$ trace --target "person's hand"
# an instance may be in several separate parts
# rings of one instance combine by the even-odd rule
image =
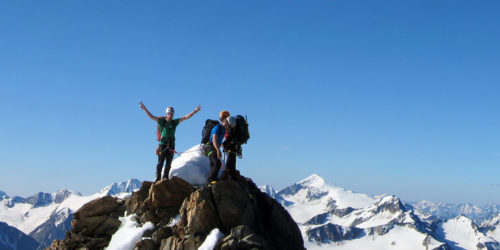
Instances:
[[[201,105],[199,105],[195,108],[195,112],[197,112],[201,110]]]
[[[146,108],[144,104],[143,103],[143,102],[138,103],[140,104],[140,108],[143,109],[145,109]]]
[[[217,152],[217,157],[220,161],[221,157],[222,159],[222,155],[219,149]]]

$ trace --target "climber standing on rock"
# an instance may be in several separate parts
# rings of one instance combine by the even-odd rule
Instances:
[[[250,136],[248,128],[248,122],[246,118],[240,115],[235,116],[230,116],[226,118],[227,124],[228,135],[226,139],[223,144],[224,150],[227,154],[227,159],[224,172],[222,174],[221,179],[225,179],[234,180],[239,177],[239,173],[236,169],[236,157],[242,157],[242,149],[241,145],[246,143]]]
[[[175,151],[175,135],[176,127],[182,122],[192,117],[193,115],[201,110],[201,106],[199,104],[195,109],[195,110],[181,118],[173,119],[174,113],[174,107],[167,107],[165,117],[157,117],[152,115],[141,101],[140,104],[140,108],[144,110],[148,117],[158,123],[159,131],[161,136],[159,139],[159,145],[157,151],[158,157],[158,161],[156,169],[156,180],[154,181],[159,181],[161,178],[161,171],[163,167],[164,162],[166,161],[165,167],[163,171],[163,178],[168,179],[168,176]]]
[[[210,160],[210,169],[207,182],[210,185],[214,184],[218,179],[218,174],[221,167],[221,162],[222,154],[220,148],[222,142],[226,135],[226,131],[229,127],[228,120],[227,122],[227,117],[229,117],[229,111],[222,111],[219,116],[219,120],[220,120],[222,124],[218,124],[213,127],[210,134],[209,140],[206,145],[204,149],[206,153]]]

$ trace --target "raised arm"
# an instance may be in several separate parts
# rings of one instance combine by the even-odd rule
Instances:
[[[142,102],[138,103],[140,104],[140,108],[143,109],[149,118],[157,122],[158,122],[158,117],[153,116],[148,110]]]
[[[199,105],[198,105],[195,110],[190,113],[179,119],[179,122],[183,122],[183,121],[188,119],[192,117],[193,115],[201,110],[201,106]]]

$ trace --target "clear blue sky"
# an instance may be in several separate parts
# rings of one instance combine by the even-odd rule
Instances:
[[[499,128],[500,82],[500,3],[495,1],[103,1],[0,1],[0,189],[11,195],[27,196],[39,191],[53,192],[61,188],[70,188],[88,195],[111,183],[132,178],[152,181],[155,171],[155,125],[137,105],[142,100],[154,115],[162,115],[166,106],[175,106],[178,117],[189,113],[200,103],[204,109],[177,129],[177,150],[183,151],[198,143],[205,118],[215,118],[220,110],[227,109],[234,114],[248,114],[252,136],[236,168],[259,184],[270,184],[279,189],[316,173],[331,183],[348,189],[369,194],[393,193],[405,200],[426,200],[451,202],[500,203],[500,144]]]

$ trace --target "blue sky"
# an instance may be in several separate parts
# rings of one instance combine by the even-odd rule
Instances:
[[[250,122],[251,140],[244,147],[244,158],[238,161],[237,169],[259,184],[270,184],[279,189],[316,173],[332,184],[367,194],[395,194],[405,200],[426,200],[451,202],[500,203],[500,178],[499,113],[500,3],[493,1],[472,2],[460,1],[176,1],[51,1],[37,2],[1,1],[0,6],[0,159],[0,189],[11,195],[27,196],[39,191],[53,192],[61,188],[70,188],[86,194],[93,193],[110,183],[133,178],[153,180],[155,172],[155,125],[137,105],[142,100],[154,115],[162,115],[166,106],[175,106],[177,117],[189,113],[200,103],[203,107],[202,111],[179,127],[176,134],[178,151],[186,150],[200,141],[200,134],[205,118],[215,118],[220,110],[227,109],[234,114],[246,114]]]

